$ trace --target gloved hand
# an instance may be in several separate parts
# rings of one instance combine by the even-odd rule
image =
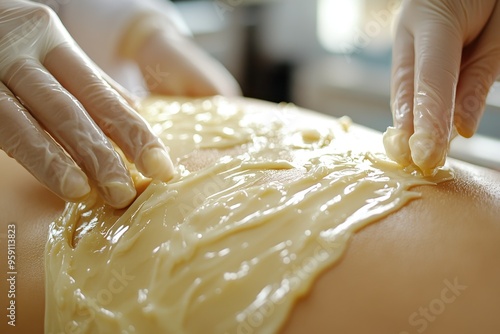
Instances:
[[[119,87],[108,78],[92,63],[71,38],[53,11],[45,6],[22,0],[5,0],[0,2],[0,147],[19,162],[42,183],[62,198],[69,201],[79,200],[90,191],[88,176],[96,185],[104,199],[111,205],[118,208],[126,207],[135,197],[136,191],[128,171],[107,137],[111,138],[122,150],[129,160],[134,162],[140,172],[149,177],[167,180],[172,177],[173,167],[167,152],[160,140],[154,136],[147,124],[133,109],[122,94],[118,92]]]
[[[137,18],[130,25],[122,40],[120,50],[121,55],[135,61],[142,73],[150,92],[158,94],[185,96],[204,96],[219,95],[232,96],[241,94],[239,86],[230,73],[219,63],[201,49],[187,36],[180,31],[168,18],[159,13],[148,13]]]
[[[396,27],[393,56],[391,99],[394,127],[389,127],[384,136],[384,144],[389,157],[405,166],[415,163],[425,174],[430,174],[437,167],[444,164],[454,126],[462,136],[469,137],[473,135],[477,128],[482,115],[488,90],[500,73],[500,3],[495,0],[404,0]]]

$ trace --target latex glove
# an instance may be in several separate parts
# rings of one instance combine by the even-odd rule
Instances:
[[[146,123],[132,108],[121,94],[117,91],[118,87],[97,68],[76,45],[53,12],[48,7],[27,1],[5,0],[0,3],[0,147],[19,162],[42,183],[63,199],[73,201],[81,199],[90,191],[89,178],[95,184],[105,200],[116,208],[126,207],[135,197],[136,191],[129,173],[119,155],[114,149],[107,136],[115,142],[144,175],[165,180],[171,178],[173,170],[172,163],[162,143],[154,136]]]
[[[159,13],[155,14],[148,14],[140,16],[130,25],[121,42],[120,53],[125,57],[136,61],[142,73],[150,92],[159,94],[183,96],[204,96],[219,95],[232,96],[241,94],[239,86],[230,73],[218,62],[201,49],[187,36],[178,30],[176,26],[165,17]]]
[[[500,4],[494,0],[405,0],[402,4],[400,15],[397,22],[393,52],[391,103],[394,127],[390,127],[384,135],[384,144],[389,157],[405,166],[415,163],[426,175],[432,173],[435,168],[444,164],[454,126],[462,136],[469,137],[473,135],[477,128],[484,109],[485,101],[489,89],[500,73]]]

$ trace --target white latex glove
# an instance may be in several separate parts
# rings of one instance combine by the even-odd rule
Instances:
[[[240,95],[241,91],[237,82],[223,66],[195,44],[190,37],[184,34],[165,16],[160,13],[155,14],[151,13],[139,17],[132,23],[124,35],[121,45],[120,52],[124,57],[132,59],[138,64],[150,92],[158,94],[196,97],[200,96],[223,95],[227,96]]]
[[[384,135],[384,144],[389,157],[405,166],[415,164],[426,174],[432,173],[435,168],[444,164],[454,125],[461,136],[470,137],[475,133],[484,110],[485,100],[489,89],[500,73],[500,4],[494,0],[404,0],[397,23],[393,51],[391,102],[394,126],[389,128]]]
[[[127,206],[135,197],[136,191],[128,170],[107,137],[111,138],[144,175],[164,180],[171,178],[173,171],[172,163],[161,141],[153,135],[147,124],[132,108],[118,91],[119,87],[103,74],[78,47],[66,31],[57,17],[48,7],[27,1],[15,0],[2,0],[0,7],[0,147],[19,162],[42,183],[63,199],[73,201],[81,199],[90,191],[89,178],[95,184],[103,197],[110,205],[119,208]]]

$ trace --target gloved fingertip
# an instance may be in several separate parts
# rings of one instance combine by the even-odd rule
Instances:
[[[421,170],[424,175],[432,175],[437,167],[443,166],[446,157],[447,145],[442,145],[441,140],[426,133],[421,134],[415,134],[411,137],[409,142],[411,151],[411,156],[414,163]]]
[[[61,193],[64,198],[69,201],[76,201],[80,200],[90,193],[91,189],[86,176],[83,172],[79,170],[74,169],[66,173],[61,182]]]
[[[411,164],[411,157],[410,150],[408,142],[411,134],[408,133],[400,129],[396,129],[395,127],[388,127],[386,131],[383,135],[383,142],[386,152],[387,156],[401,165],[405,167]]]
[[[140,172],[144,175],[151,178],[166,181],[170,180],[174,175],[174,168],[173,163],[168,153],[165,149],[158,147],[152,147],[144,150],[140,156],[138,161],[136,165]]]
[[[455,125],[457,130],[460,135],[466,138],[468,138],[472,137],[475,133],[478,125],[476,121],[466,120],[462,116],[458,115],[455,118]]]
[[[107,203],[113,207],[119,209],[127,207],[135,198],[137,193],[135,187],[131,183],[115,182],[108,182],[101,189],[103,192],[104,198]]]

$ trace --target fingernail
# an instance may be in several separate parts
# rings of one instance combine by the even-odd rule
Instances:
[[[429,134],[426,133],[422,134],[414,134],[410,139],[411,154],[413,161],[422,171],[426,175],[432,174],[434,169],[444,164],[446,152],[446,145],[441,145],[440,139],[436,138]]]
[[[455,116],[455,122],[456,128],[459,134],[466,138],[468,138],[472,137],[477,129],[477,121],[476,123],[474,119],[468,118],[470,119],[464,119],[468,117],[459,114]]]
[[[408,143],[410,135],[406,132],[400,129],[397,129],[393,127],[388,127],[386,131],[383,135],[383,142],[386,152],[387,156],[391,159],[397,162],[401,165],[405,167],[411,164],[411,157],[410,152],[409,143]]]
[[[115,208],[119,209],[123,208],[127,206],[135,199],[136,195],[136,191],[134,187],[131,183],[115,182],[108,182],[100,189],[103,191],[106,202]]]
[[[63,178],[61,185],[61,193],[67,200],[74,201],[81,199],[88,194],[91,190],[86,175],[81,171],[77,169],[71,169]]]
[[[166,181],[170,180],[174,174],[174,167],[171,159],[167,151],[161,148],[155,147],[156,148],[147,149],[142,153],[137,164],[136,164],[140,172],[144,175],[151,178]]]

